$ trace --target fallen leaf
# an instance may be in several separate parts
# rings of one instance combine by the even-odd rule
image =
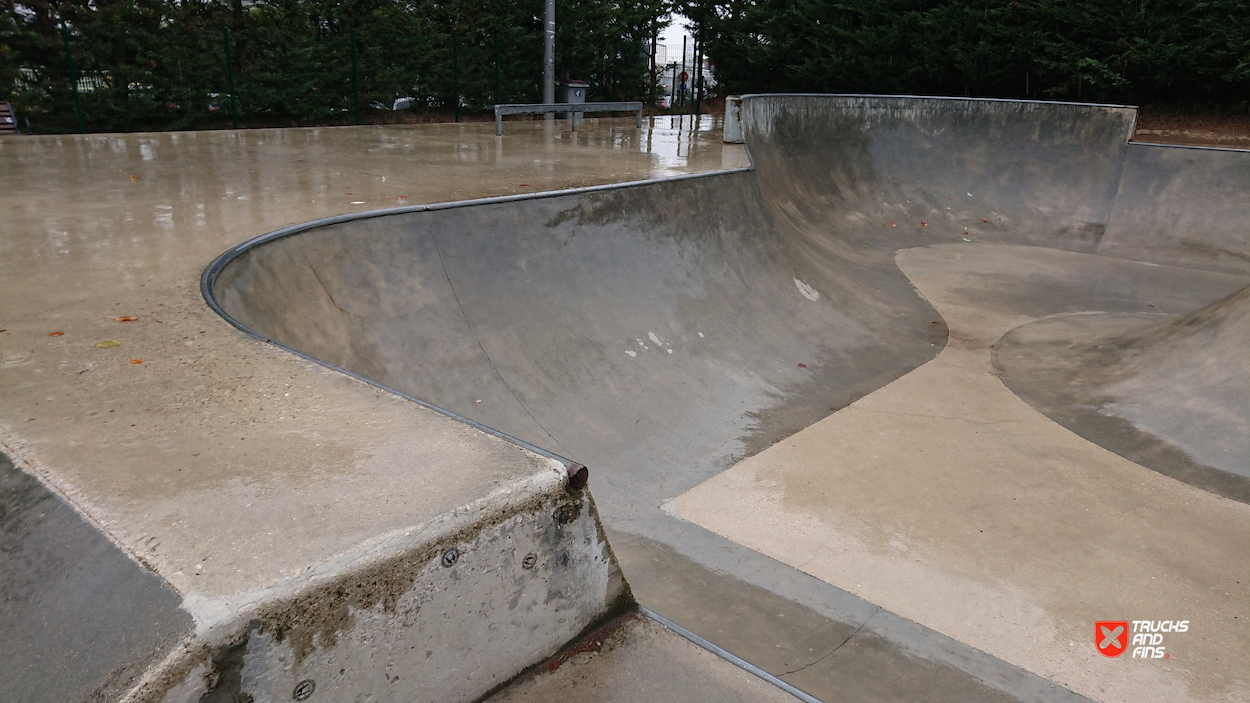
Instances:
[[[397,197],[400,199],[406,199],[410,196],[405,195],[401,195]]]
[[[477,399],[476,401],[475,399],[475,403],[481,403],[482,401],[481,399]]]
[[[897,226],[895,222],[896,221],[891,221],[891,226]]]
[[[797,366],[800,368],[807,368],[806,364],[800,363]]]
[[[131,176],[130,174],[130,178],[132,181],[136,181],[138,177],[137,176],[132,174]]]
[[[120,345],[120,341],[114,340],[106,340],[95,343],[95,347],[103,349],[108,348],[116,347]]]
[[[922,228],[927,226],[927,221],[921,221]]]
[[[64,332],[60,331],[54,331],[56,332],[48,333],[48,336],[56,337],[65,335],[64,334]]]
[[[985,218],[983,218],[983,222],[987,222],[989,221]]]
[[[530,187],[530,184],[525,184],[521,183],[523,184],[519,184],[521,188],[522,187]]]
[[[1152,304],[1148,304],[1149,307],[1156,307]]]
[[[131,359],[129,364],[142,364],[144,360],[140,359]]]
[[[124,322],[137,321],[137,316],[121,316],[113,318],[116,322]]]

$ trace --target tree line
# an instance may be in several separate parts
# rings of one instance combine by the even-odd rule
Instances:
[[[38,132],[75,130],[75,99],[88,131],[225,127],[235,109],[247,125],[346,124],[363,109],[367,122],[400,103],[418,111],[485,110],[493,103],[541,101],[543,0],[0,0],[0,93]],[[846,92],[944,95],[1215,106],[1250,110],[1250,2],[1243,0],[702,0],[557,0],[557,76],[589,81],[591,101],[655,98],[648,48],[674,11],[689,18],[715,73],[718,92]]]
[[[246,125],[341,124],[354,122],[359,108],[367,118],[405,104],[416,110],[484,110],[496,102],[541,102],[543,0],[155,0],[28,1],[0,0],[0,99],[8,99],[36,131],[74,131],[76,98],[88,132],[228,126],[234,110]],[[639,99],[651,89],[648,51],[668,12],[666,0],[559,0],[556,42],[557,76],[589,81],[591,99]]]
[[[699,24],[718,83],[731,92],[848,92],[972,96],[1113,102],[1193,104],[1250,109],[1250,1],[1238,0],[864,0],[833,2],[808,0],[686,0],[681,10]]]

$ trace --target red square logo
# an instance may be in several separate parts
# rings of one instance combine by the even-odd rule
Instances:
[[[1105,656],[1114,658],[1119,656],[1125,652],[1128,644],[1129,634],[1129,623],[1125,621],[1100,621],[1095,623],[1095,644],[1099,652]]]

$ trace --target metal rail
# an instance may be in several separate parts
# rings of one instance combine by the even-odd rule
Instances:
[[[495,104],[494,109],[495,113],[496,135],[502,136],[502,116],[513,114],[541,114],[567,112],[571,114],[572,130],[577,132],[579,115],[589,112],[618,112],[637,111],[636,127],[641,128],[643,108],[643,103],[638,101],[629,101],[625,102],[567,103],[535,104]]]

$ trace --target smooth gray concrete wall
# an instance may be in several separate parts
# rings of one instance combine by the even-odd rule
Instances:
[[[831,249],[845,256],[865,245],[900,248],[920,242],[960,241],[1030,244],[1087,252],[1095,250],[1110,220],[1122,165],[1136,119],[1133,108],[1094,105],[944,98],[762,95],[744,97],[743,116],[746,138],[770,204],[815,241],[811,247]]]
[[[1138,144],[1131,144],[1129,149],[1111,222],[1096,253],[1159,263],[1240,273],[1250,270],[1250,198],[1246,195],[1250,180],[1250,151]]]
[[[760,196],[754,172],[741,173],[360,220],[319,228],[257,246],[222,270],[214,289],[222,307],[244,325],[269,338],[606,473],[613,485],[596,484],[608,520],[623,518],[628,503],[604,498],[612,486],[644,495],[651,506],[796,431],[930,359],[944,344],[944,329],[892,262],[893,249],[870,250],[832,272],[798,256]]]
[[[1235,500],[1250,501],[1250,286],[1183,316],[1127,315],[1070,316],[1041,320],[1013,329],[996,344],[994,362],[1004,382],[1011,390],[1049,417],[1087,439],[1154,470]]]

